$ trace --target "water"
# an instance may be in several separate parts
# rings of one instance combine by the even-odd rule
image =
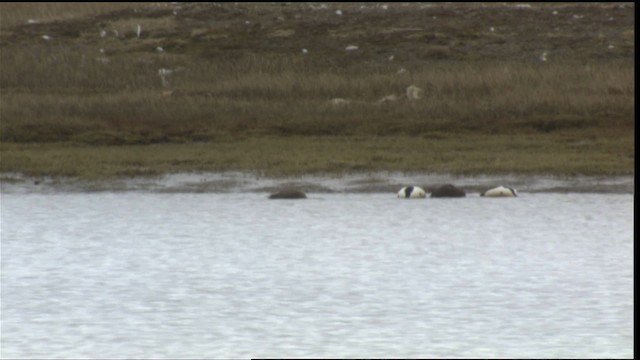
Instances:
[[[474,195],[459,199],[396,200],[394,193],[310,193],[307,200],[266,200],[267,193],[86,192],[3,193],[1,199],[2,279],[2,358],[152,358],[345,357],[633,357],[633,195],[604,193],[521,193],[518,198],[488,199]]]

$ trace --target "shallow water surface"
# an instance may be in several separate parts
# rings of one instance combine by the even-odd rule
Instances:
[[[266,193],[171,193],[103,192],[93,193],[3,193],[1,218],[2,250],[2,358],[59,357],[134,358],[343,357],[633,357],[633,194],[583,194],[525,193],[516,198],[491,199],[474,196],[458,199],[397,200],[394,194],[310,194],[307,200],[267,200]]]

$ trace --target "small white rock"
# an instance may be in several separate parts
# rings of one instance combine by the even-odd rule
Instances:
[[[38,24],[39,22],[38,20],[34,19],[28,19],[27,22],[29,24]]]
[[[164,51],[163,47],[158,46],[156,49],[157,52],[164,52]]]
[[[539,58],[542,62],[546,62],[547,60],[547,55],[548,55],[547,51],[544,51],[540,56]]]
[[[336,10],[335,14],[339,16],[342,16],[343,14],[341,10]]]
[[[399,99],[397,95],[393,94],[385,96],[378,101],[378,103],[382,104],[387,103],[394,102],[398,100]]]
[[[101,30],[100,33],[100,37],[104,37],[103,38],[107,35],[107,33],[105,30]]]
[[[411,100],[416,100],[421,98],[424,91],[424,90],[414,85],[412,85],[407,88],[406,93],[408,99]]]
[[[345,48],[346,51],[355,51],[359,49],[359,47],[354,45],[350,45]]]
[[[348,105],[350,102],[351,101],[340,98],[335,98],[330,100],[330,103],[335,106],[341,106]]]
[[[305,48],[302,49],[302,54],[307,54],[308,52],[309,51]]]
[[[47,35],[43,35],[42,38],[43,39],[47,41],[51,40],[52,39],[51,37]]]

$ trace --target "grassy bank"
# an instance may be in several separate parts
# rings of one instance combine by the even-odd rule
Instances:
[[[217,142],[200,143],[108,146],[83,145],[64,143],[32,144],[1,143],[2,157],[1,172],[23,172],[32,176],[71,176],[90,179],[196,171],[223,171],[230,170],[253,171],[270,176],[292,176],[306,174],[335,174],[384,170],[407,172],[451,173],[464,175],[517,173],[579,175],[633,175],[634,163],[634,138],[631,132],[619,133],[613,130],[607,133],[588,131],[578,133],[561,131],[545,135],[480,135],[472,133],[450,134],[435,133],[428,137],[275,137],[256,137]]]
[[[256,170],[276,174],[381,170],[416,171],[632,174],[634,157],[634,11],[632,3],[572,4],[388,4],[385,8],[380,4],[145,4],[111,4],[0,4],[0,113],[1,171],[23,172],[36,175],[117,176],[195,170]],[[411,84],[422,89],[421,97],[410,100],[405,93]],[[359,49],[347,51],[349,44]]]

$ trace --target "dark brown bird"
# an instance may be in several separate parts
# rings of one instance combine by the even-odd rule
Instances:
[[[432,190],[430,197],[434,198],[441,197],[465,197],[466,195],[465,191],[459,188],[458,188],[451,184],[447,184],[436,188]]]
[[[305,193],[299,190],[293,189],[284,189],[270,195],[268,199],[306,199],[307,197]]]

